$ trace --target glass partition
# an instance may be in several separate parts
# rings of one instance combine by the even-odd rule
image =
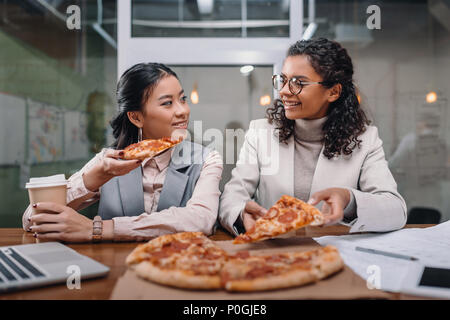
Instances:
[[[289,37],[289,0],[273,0],[269,1],[249,0],[211,0],[185,1],[171,0],[167,1],[149,0],[132,0],[132,37],[139,37]]]
[[[449,109],[450,85],[450,4],[446,1],[410,1],[395,0],[391,1],[315,1],[316,10],[315,15],[318,26],[314,36],[322,36],[337,40],[348,50],[355,66],[355,77],[362,103],[370,113],[373,122],[378,128],[389,165],[398,185],[399,192],[405,197],[409,213],[416,211],[412,215],[428,212],[420,208],[436,209],[443,222],[450,219],[450,128],[450,114]],[[380,29],[369,29],[371,17],[376,17],[376,11],[366,12],[371,5],[377,5],[379,15]]]

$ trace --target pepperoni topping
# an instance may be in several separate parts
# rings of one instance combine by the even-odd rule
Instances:
[[[221,255],[213,253],[214,252],[206,252],[203,257],[204,258],[208,260],[213,260],[221,258]]]
[[[195,239],[191,239],[190,242],[194,244],[198,244],[200,245],[204,243],[205,242],[204,239],[200,238],[193,238]]]
[[[265,219],[269,220],[274,218],[279,215],[279,210],[276,208],[273,207],[269,209],[269,210],[264,217],[264,219]]]
[[[170,254],[182,252],[180,251],[187,249],[190,245],[190,243],[185,243],[175,240],[174,241],[164,244],[162,248],[161,247],[161,251],[163,251],[169,256]]]
[[[298,216],[297,212],[296,212],[292,210],[288,210],[278,218],[278,221],[285,224],[288,224],[294,221]]]
[[[261,277],[267,274],[274,273],[275,269],[273,267],[269,266],[257,266],[246,273],[245,278],[249,278],[251,279]]]
[[[156,140],[152,141],[150,141],[146,142],[145,147],[151,148],[154,149],[158,149],[165,146],[165,144],[160,141]]]
[[[280,262],[284,260],[285,258],[286,260],[286,256],[281,254],[276,254],[266,257],[265,258],[266,261],[269,262]]]
[[[163,250],[161,251],[157,251],[151,252],[151,256],[158,259],[165,258],[170,256],[170,252],[167,251],[167,250]]]
[[[176,251],[178,252],[188,248],[190,245],[190,243],[186,243],[174,240],[171,244],[171,248]]]
[[[235,255],[235,257],[241,259],[245,259],[250,257],[250,255],[248,251],[239,251],[241,252],[237,252]]]

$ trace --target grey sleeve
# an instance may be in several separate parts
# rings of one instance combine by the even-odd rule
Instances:
[[[245,233],[246,231],[243,222],[242,215],[243,209],[234,223],[233,226],[233,230],[236,236],[242,233]]]
[[[349,223],[356,219],[357,217],[357,207],[354,195],[351,189],[347,189],[349,190],[351,199],[344,210],[344,216],[343,220],[345,223]]]

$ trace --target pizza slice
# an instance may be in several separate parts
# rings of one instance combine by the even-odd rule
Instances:
[[[287,195],[283,195],[274,206],[272,206],[264,216],[255,221],[255,225],[245,233],[240,235],[234,239],[233,243],[236,244],[253,242],[272,238],[309,225],[320,225],[324,223],[324,219],[323,215],[318,209],[313,206],[308,204],[301,200]]]
[[[123,159],[128,160],[143,160],[147,158],[151,158],[171,148],[181,142],[182,138],[177,139],[179,140],[173,140],[169,138],[162,138],[160,139],[149,139],[143,140],[137,143],[129,145],[123,150],[124,154]]]
[[[148,243],[138,246],[134,251],[130,253],[126,260],[127,265],[136,272],[139,277],[161,284],[182,288],[195,289],[221,289],[221,283],[220,272],[227,259],[228,255],[224,250],[217,246],[201,232],[183,232],[181,233],[164,235],[149,241]]]
[[[268,255],[251,255],[247,252],[241,252],[230,258],[221,271],[222,286],[228,291],[254,291],[271,290],[299,286],[319,281],[341,270],[344,266],[343,261],[339,254],[338,250],[332,246],[328,246],[304,252],[287,252]]]

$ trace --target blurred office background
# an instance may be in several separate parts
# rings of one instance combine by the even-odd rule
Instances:
[[[355,66],[355,77],[362,103],[379,129],[387,159],[411,214],[410,222],[442,222],[450,219],[450,116],[449,107],[450,85],[450,0],[411,1],[397,0],[374,1],[336,0],[159,0],[28,0],[0,0],[0,227],[20,227],[22,214],[28,204],[28,195],[24,185],[28,178],[63,173],[68,177],[83,166],[95,153],[112,141],[109,122],[116,111],[115,90],[117,79],[125,69],[135,63],[156,61],[169,64],[178,74],[189,99],[192,120],[201,120],[202,132],[210,128],[247,130],[250,120],[264,117],[266,108],[274,99],[270,76],[281,69],[281,63],[289,44],[304,37],[327,37],[341,42],[349,51]],[[77,5],[81,10],[81,30],[69,30],[66,25],[67,7]],[[366,11],[371,4],[381,8],[381,29],[368,29],[365,22],[372,15]],[[229,179],[233,163],[225,166],[222,186]],[[97,205],[81,211],[91,217],[96,214]],[[221,153],[231,146],[223,143],[216,145]],[[239,140],[237,146],[231,145],[235,154],[240,150]],[[195,121],[191,121],[189,129],[193,133]],[[254,69],[241,69],[250,64]]]

